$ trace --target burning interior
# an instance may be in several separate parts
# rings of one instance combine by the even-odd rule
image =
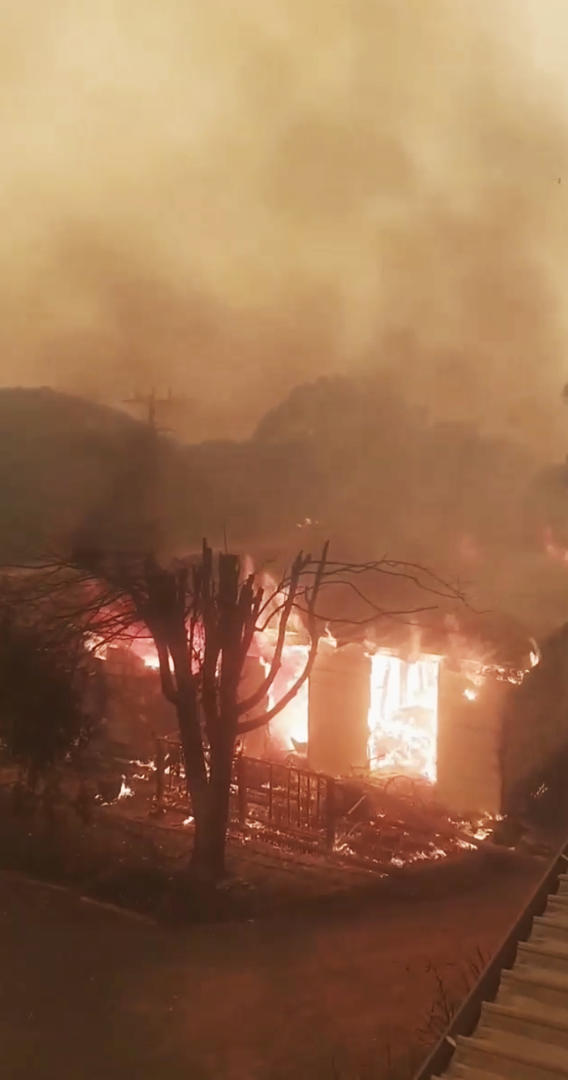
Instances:
[[[366,727],[362,731],[360,722],[352,722],[365,744],[365,754],[362,761],[360,751],[356,751],[356,762],[334,761],[335,770],[351,772],[355,768],[369,769],[370,773],[401,774],[436,782],[438,690],[440,656],[422,656],[410,661],[382,650],[370,655],[364,649],[360,664],[363,680],[368,679],[368,702],[362,686],[357,705],[358,716],[366,716]],[[303,758],[309,765],[314,755],[313,728],[310,718],[323,709],[325,726],[332,724],[331,715],[336,711],[346,673],[342,664],[333,662],[334,653],[339,646],[329,634],[319,646],[328,662],[319,663],[311,680],[302,686],[294,699],[270,723],[247,736],[245,749],[250,755],[279,761]],[[267,711],[293,686],[308,658],[308,645],[291,640],[284,647],[281,667],[264,705]],[[269,668],[269,650],[265,650],[256,663],[249,660],[247,683],[254,685]],[[317,688],[322,679],[322,670],[327,672],[328,687],[322,691],[325,698],[329,692],[330,701],[320,703]],[[317,719],[315,738],[317,742]]]
[[[368,755],[370,772],[393,772],[423,777],[433,783],[437,780],[438,693],[440,657],[426,656],[410,661],[378,651],[372,656],[371,663]]]

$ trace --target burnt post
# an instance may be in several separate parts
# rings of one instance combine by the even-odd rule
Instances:
[[[155,755],[156,771],[156,807],[161,810],[163,808],[164,790],[164,752],[162,739],[156,737],[156,751]]]
[[[334,778],[328,777],[326,780],[326,838],[327,845],[330,850],[334,847],[336,836],[336,820],[337,812],[336,789],[336,784]]]
[[[240,824],[245,825],[248,813],[247,768],[246,758],[241,754],[239,754],[236,765],[237,777],[238,814]]]

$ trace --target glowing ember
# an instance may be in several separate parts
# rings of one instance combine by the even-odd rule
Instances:
[[[134,793],[133,789],[127,785],[125,776],[123,776],[120,790],[117,798],[122,799],[132,797]]]
[[[466,688],[463,693],[465,698],[469,701],[473,701],[477,699],[477,693],[474,689],[470,688]]]
[[[544,549],[549,558],[561,563],[568,564],[568,549],[557,543],[555,539],[551,527],[546,527],[544,534]]]
[[[106,659],[106,655],[107,647],[103,639],[95,635],[87,635],[85,639],[85,648],[95,656],[100,659]]]
[[[501,815],[491,815],[487,813],[474,820],[452,822],[456,827],[470,836],[475,841],[481,842],[491,837],[495,829],[496,824],[504,819]]]
[[[529,656],[530,666],[532,668],[536,667],[539,663],[541,658],[540,650],[537,643],[532,638],[531,640],[532,648]]]
[[[371,687],[371,702],[368,721],[370,733],[368,745],[369,764],[372,771],[423,777],[432,782],[436,781],[438,683],[440,658],[436,657],[423,657],[414,662],[408,662],[378,651],[372,658]]]

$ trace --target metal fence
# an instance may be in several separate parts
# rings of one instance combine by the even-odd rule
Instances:
[[[189,806],[185,778],[182,747],[178,739],[171,737],[157,737],[155,741],[155,758],[156,770],[155,774],[156,792],[156,803],[159,808],[177,808],[187,810]]]
[[[246,815],[266,823],[282,832],[311,835],[326,841],[328,845],[333,846],[336,828],[336,785],[334,779],[293,765],[278,764],[263,760],[241,757],[238,761],[237,770],[240,787],[246,801]]]
[[[483,1003],[494,1001],[499,988],[502,971],[510,969],[514,963],[519,941],[526,941],[530,934],[534,917],[543,913],[549,895],[557,890],[560,874],[565,872],[568,861],[568,845],[564,842],[547,869],[525,907],[454,1017],[445,1032],[415,1076],[413,1080],[431,1080],[442,1075],[449,1066],[459,1036],[471,1036],[479,1021]]]
[[[337,793],[335,779],[289,764],[281,764],[242,756],[235,757],[231,790],[230,811],[231,819],[242,824],[256,822],[283,833],[311,838],[323,842],[332,847],[335,841],[337,814]],[[156,738],[155,763],[156,802],[159,808],[191,810],[186,788],[181,744],[175,737]]]

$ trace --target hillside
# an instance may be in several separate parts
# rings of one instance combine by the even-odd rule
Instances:
[[[164,441],[150,447],[147,427],[118,411],[46,388],[34,389],[0,389],[0,553],[4,559],[39,553],[61,545],[78,529],[87,527],[102,531],[114,524],[110,534],[115,538],[131,536],[155,515],[167,509],[167,498],[163,496],[153,504],[156,473],[167,463],[177,460],[175,445]]]
[[[152,547],[168,554],[195,550],[205,535],[215,548],[228,545],[276,568],[299,547],[316,551],[329,536],[336,557],[364,560],[385,555],[419,561],[447,577],[460,578],[481,607],[510,612],[536,628],[548,629],[564,620],[568,570],[563,553],[568,544],[568,487],[563,466],[540,470],[522,449],[502,440],[483,438],[471,426],[432,424],[425,413],[409,407],[385,381],[336,378],[300,386],[261,422],[250,440],[239,442],[216,440],[188,446],[152,434],[146,426],[120,411],[47,389],[0,389],[0,559],[14,561],[64,546],[78,531],[107,544],[131,548]],[[550,525],[560,546],[548,551],[542,537]]]

